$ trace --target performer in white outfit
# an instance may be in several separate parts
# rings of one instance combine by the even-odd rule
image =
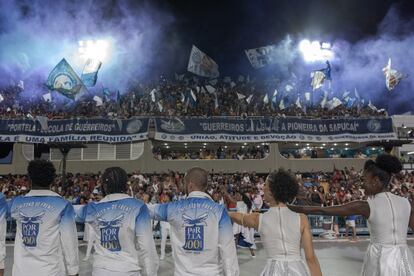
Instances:
[[[171,226],[171,241],[175,266],[174,276],[239,276],[239,269],[236,250],[233,237],[231,221],[224,206],[215,203],[205,191],[207,186],[207,179],[208,173],[204,170],[200,168],[192,168],[187,173],[184,179],[186,191],[189,196],[185,199],[164,204],[158,204],[151,211],[151,215],[154,219],[169,222]]]
[[[50,186],[54,180],[55,176],[55,168],[51,162],[43,160],[34,160],[29,163],[28,169],[28,173],[31,184],[31,191],[24,196],[19,196],[12,199],[9,203],[9,213],[12,218],[16,220],[17,227],[14,251],[14,261],[12,273],[13,276],[42,276],[46,275],[51,276],[59,276],[66,275],[66,270],[69,275],[77,275],[79,270],[78,249],[78,240],[75,219],[75,213],[71,203],[50,190]],[[63,263],[64,259],[66,262],[66,269]]]
[[[287,275],[292,276],[322,276],[318,260],[313,250],[312,237],[309,224],[306,216],[297,214],[291,211],[286,207],[286,203],[294,199],[298,192],[299,188],[297,181],[292,175],[283,170],[280,170],[269,174],[265,184],[264,191],[265,200],[269,203],[270,207],[269,211],[263,214],[255,213],[250,214],[236,213],[230,213],[230,216],[235,223],[258,230],[267,256],[267,262],[266,266],[260,276],[283,276]],[[303,244],[307,265],[301,257],[301,242]]]
[[[402,171],[402,166],[397,157],[387,154],[383,154],[378,156],[375,161],[370,160],[365,163],[363,176],[364,182],[365,194],[369,196],[368,201],[354,201],[341,206],[325,207],[315,207],[289,206],[292,210],[309,214],[336,215],[341,216],[360,215],[368,219],[369,225],[371,242],[366,253],[361,273],[362,276],[403,276],[414,275],[414,258],[407,245],[407,235],[408,225],[414,230],[414,204],[409,202],[406,198],[400,197],[392,194],[387,191],[392,174]]]
[[[140,276],[141,263],[143,267],[146,275],[157,275],[158,267],[158,258],[152,234],[149,211],[144,202],[135,199],[126,194],[128,190],[127,185],[128,176],[122,168],[116,167],[106,169],[102,176],[103,188],[107,195],[98,203],[90,203],[81,209],[78,215],[78,220],[92,225],[92,234],[96,239],[93,265],[92,276]]]

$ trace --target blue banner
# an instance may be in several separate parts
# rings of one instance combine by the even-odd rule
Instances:
[[[305,119],[290,117],[268,117],[266,118],[249,118],[245,119],[237,118],[156,118],[156,130],[155,139],[163,141],[178,142],[190,142],[194,141],[205,142],[270,142],[274,141],[323,142],[359,142],[381,140],[397,139],[391,118],[372,118],[360,119],[356,118],[328,119]]]
[[[43,117],[39,117],[34,119],[20,119],[0,120],[0,142],[48,143],[61,143],[84,142],[115,143],[121,143],[146,140],[148,137],[149,118],[140,118],[136,117],[129,119],[75,119],[53,120],[48,120]]]

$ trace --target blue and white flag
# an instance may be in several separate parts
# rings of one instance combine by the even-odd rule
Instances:
[[[17,87],[22,88],[20,89],[24,90],[24,83],[21,79],[17,85]]]
[[[349,98],[347,102],[347,103],[346,107],[348,108],[352,108],[354,105],[356,101],[356,98]]]
[[[327,67],[323,69],[317,70],[311,73],[311,76],[312,80],[311,85],[313,88],[313,90],[315,90],[323,86],[325,80],[331,80],[331,70],[330,63],[327,61],[326,60]]]
[[[393,90],[403,78],[403,75],[399,72],[396,70],[391,68],[391,58],[389,58],[387,66],[384,69],[383,67],[383,72],[385,76],[386,82],[386,86],[389,91]]]
[[[86,87],[84,85],[82,81],[73,69],[65,59],[62,59],[55,67],[50,73],[48,78],[46,84],[49,89],[54,90],[59,92],[65,96],[71,99],[77,99],[82,93],[86,91]]]
[[[103,91],[103,96],[105,97],[109,97],[110,95],[110,90],[108,88],[104,88]]]
[[[84,67],[81,77],[81,79],[85,86],[90,87],[92,87],[96,85],[98,72],[102,64],[99,60],[93,59],[88,59]]]
[[[195,46],[193,44],[192,48],[187,69],[188,71],[200,76],[210,78],[217,78],[219,75],[219,68],[216,62],[211,58]]]
[[[0,94],[0,104],[3,100],[4,102],[4,97]]]
[[[246,101],[249,105],[253,97],[253,94],[251,94],[246,100]]]

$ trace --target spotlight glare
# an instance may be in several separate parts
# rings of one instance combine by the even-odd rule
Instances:
[[[78,50],[80,54],[81,57],[87,59],[93,59],[98,60],[102,62],[105,61],[109,54],[110,46],[110,45],[109,41],[100,39],[100,40],[93,41],[95,40],[88,40],[86,41],[82,40],[78,41],[78,46],[79,44]]]
[[[303,57],[306,62],[313,62],[318,61],[329,60],[333,58],[333,52],[331,49],[331,44],[326,42],[322,43],[316,40],[311,42],[309,40],[305,39],[299,43],[298,47],[299,49],[302,53]]]

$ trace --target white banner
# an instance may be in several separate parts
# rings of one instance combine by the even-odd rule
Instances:
[[[191,51],[187,70],[197,75],[204,77],[213,78],[217,78],[219,75],[219,71],[217,63],[211,58],[195,46],[193,45]]]

